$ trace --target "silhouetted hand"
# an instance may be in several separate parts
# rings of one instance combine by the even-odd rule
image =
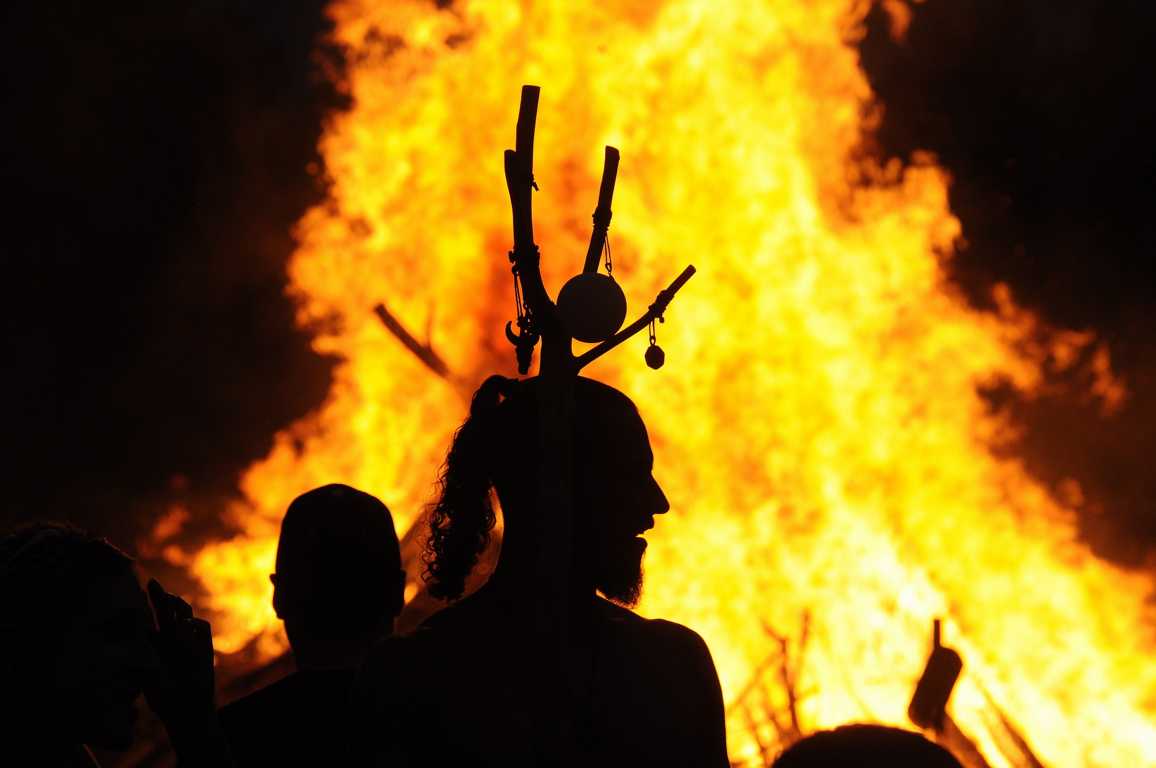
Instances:
[[[148,703],[165,725],[175,750],[183,763],[204,763],[205,755],[214,755],[221,741],[216,720],[212,637],[210,625],[205,620],[196,618],[190,605],[179,597],[168,592],[154,579],[150,579],[146,589],[156,617],[157,626],[154,641],[161,668],[160,674],[146,686],[145,693]],[[208,764],[218,764],[218,760],[210,759]]]

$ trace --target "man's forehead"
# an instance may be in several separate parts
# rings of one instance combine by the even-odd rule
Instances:
[[[578,377],[575,388],[575,408],[573,419],[579,461],[586,464],[643,465],[649,468],[654,461],[646,428],[633,402],[623,393],[599,381]],[[516,397],[505,406],[506,413],[514,415],[516,427],[511,431],[509,422],[499,431],[500,439],[507,447],[517,447],[519,430],[536,430],[538,413],[532,397]],[[529,388],[537,387],[537,378],[526,381]]]
[[[595,453],[591,458],[594,463],[602,464],[625,465],[633,468],[644,466],[649,469],[653,464],[653,455],[648,435],[644,425],[636,413],[628,415],[615,423],[601,435],[592,447]]]

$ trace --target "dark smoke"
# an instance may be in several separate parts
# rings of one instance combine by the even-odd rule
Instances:
[[[952,174],[951,207],[963,222],[965,244],[954,263],[954,278],[976,305],[987,306],[994,282],[1009,283],[1017,300],[1059,327],[1094,330],[1109,346],[1113,362],[1132,394],[1121,411],[1106,418],[1095,403],[1079,395],[1082,376],[1056,381],[1056,392],[1029,404],[1004,392],[992,392],[993,407],[1007,408],[1027,430],[1018,451],[1036,475],[1055,486],[1068,477],[1079,480],[1089,500],[1082,509],[1085,536],[1100,552],[1133,564],[1142,561],[1156,540],[1156,480],[1149,468],[1156,445],[1156,340],[1153,336],[1156,318],[1156,220],[1151,210],[1156,172],[1156,106],[1149,94],[1155,8],[1149,3],[1051,2],[1044,0],[933,0],[912,6],[915,15],[904,44],[890,40],[884,15],[876,8],[862,49],[864,67],[887,112],[877,141],[882,154],[905,158],[918,149],[931,150]]]
[[[294,4],[219,1],[194,3],[11,3],[3,13],[3,156],[4,215],[3,388],[6,485],[0,526],[36,516],[68,519],[110,535],[127,547],[166,502],[217,500],[233,491],[239,470],[268,451],[272,434],[316,405],[327,390],[330,363],[309,351],[307,336],[293,328],[293,304],[283,295],[291,226],[309,204],[321,198],[323,185],[304,170],[313,161],[322,117],[341,102],[321,76],[317,41],[324,28],[320,0]]]

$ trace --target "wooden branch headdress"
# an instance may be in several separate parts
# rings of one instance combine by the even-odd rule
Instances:
[[[516,149],[505,151],[505,174],[511,202],[514,244],[509,256],[513,271],[518,333],[514,333],[511,322],[506,325],[506,336],[514,344],[520,374],[528,373],[536,344],[542,340],[541,374],[566,373],[574,376],[584,367],[649,325],[651,332],[646,361],[653,368],[660,368],[665,356],[654,340],[654,321],[662,322],[665,310],[676,293],[696,271],[689,265],[655,300],[641,317],[620,330],[626,315],[626,300],[612,276],[607,235],[612,212],[611,206],[619,161],[618,149],[607,145],[598,202],[593,214],[593,228],[582,272],[567,282],[559,294],[557,304],[550,297],[541,277],[539,248],[534,241],[531,191],[537,189],[533,174],[533,150],[539,87],[525,84],[522,89],[516,132]],[[598,344],[579,356],[572,355],[571,346],[574,340]],[[607,275],[598,273],[600,255],[607,253]]]

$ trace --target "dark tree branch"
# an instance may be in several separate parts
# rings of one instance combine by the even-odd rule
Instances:
[[[787,710],[790,720],[790,738],[795,741],[803,734],[798,712],[799,694],[797,688],[797,672],[801,668],[802,656],[809,633],[809,614],[804,613],[801,633],[794,660],[792,656],[789,637],[777,632],[764,621],[763,626],[765,634],[776,642],[779,648],[778,661],[779,678],[787,698]]]
[[[389,311],[382,302],[374,307],[374,311],[385,326],[400,342],[436,375],[456,385],[458,379],[450,370],[448,366],[431,347],[418,341]]]

